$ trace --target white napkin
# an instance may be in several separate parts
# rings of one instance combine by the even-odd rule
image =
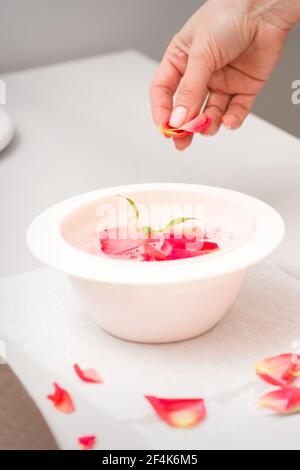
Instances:
[[[23,348],[30,357],[53,374],[53,381],[58,375],[79,389],[81,394],[97,407],[103,408],[121,422],[135,423],[139,432],[148,439],[158,448],[194,448],[201,434],[204,447],[217,445],[225,445],[230,436],[225,432],[232,420],[238,434],[241,420],[247,433],[248,413],[252,416],[254,430],[256,419],[264,420],[264,413],[256,411],[253,388],[261,386],[255,375],[255,362],[270,355],[293,351],[300,343],[300,281],[283,272],[273,262],[267,262],[251,270],[234,307],[217,327],[206,335],[187,342],[165,345],[142,345],[125,342],[110,336],[99,328],[78,306],[77,298],[65,276],[51,269],[43,268],[0,281],[0,332]],[[143,398],[143,394],[153,394],[168,397],[193,396],[206,398],[214,418],[208,419],[206,424],[187,434],[184,441],[182,431],[171,430],[163,423],[158,422],[148,404]],[[71,367],[76,361],[83,367],[96,367],[105,382],[104,386],[91,387],[77,382]],[[254,444],[241,436],[238,445]],[[221,418],[226,419],[226,427],[216,424]],[[222,428],[227,437],[223,442]],[[230,406],[224,405],[229,396]],[[233,412],[236,416],[236,421],[230,416]],[[230,399],[237,396],[238,400]]]

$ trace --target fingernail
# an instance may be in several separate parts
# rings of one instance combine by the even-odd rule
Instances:
[[[234,128],[233,127],[229,125],[223,124],[223,127],[228,130],[234,130]]]
[[[170,123],[169,123],[171,127],[178,128],[184,123],[187,116],[188,111],[186,107],[180,106],[178,106],[172,113],[170,120]]]

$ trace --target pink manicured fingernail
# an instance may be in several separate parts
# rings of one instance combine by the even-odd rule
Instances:
[[[173,112],[171,116],[169,124],[173,127],[176,128],[178,128],[184,123],[187,116],[188,111],[186,107],[180,106],[178,106]]]

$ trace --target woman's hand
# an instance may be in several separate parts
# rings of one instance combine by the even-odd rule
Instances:
[[[213,120],[205,135],[214,135],[223,123],[227,129],[236,129],[240,127],[250,111],[258,94],[269,78],[282,53],[289,30],[300,20],[300,0],[208,0],[189,20],[178,34],[176,34],[168,47],[152,84],[150,92],[153,116],[157,125],[163,125],[168,121],[172,127],[178,127],[194,118],[202,108],[209,93],[208,99],[203,111]],[[193,138],[189,136],[182,139],[174,139],[177,150],[183,150],[190,145]],[[176,92],[175,104],[173,98]]]

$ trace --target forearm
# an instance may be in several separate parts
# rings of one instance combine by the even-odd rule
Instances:
[[[254,12],[265,20],[278,27],[285,30],[289,30],[293,28],[296,24],[300,22],[300,0],[248,0],[250,5]]]

